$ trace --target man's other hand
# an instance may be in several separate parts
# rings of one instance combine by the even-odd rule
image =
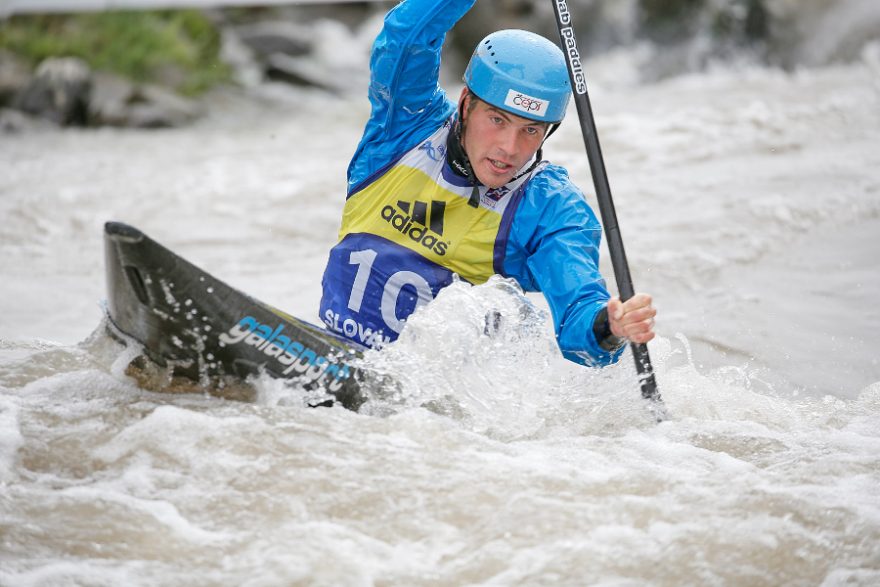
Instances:
[[[654,326],[656,311],[652,304],[652,299],[650,295],[642,293],[638,293],[624,303],[617,297],[610,299],[607,306],[611,333],[618,337],[624,338],[633,343],[646,343],[655,337]]]

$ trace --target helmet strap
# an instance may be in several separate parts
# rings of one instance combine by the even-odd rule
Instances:
[[[549,130],[545,136],[536,152],[534,161],[527,169],[510,180],[512,182],[532,172],[543,159],[543,146],[546,141],[559,127],[561,123],[554,123],[550,125]]]

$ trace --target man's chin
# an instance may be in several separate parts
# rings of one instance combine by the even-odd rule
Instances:
[[[488,178],[484,177],[477,176],[477,179],[485,186],[491,189],[499,188],[507,184],[512,178],[512,174],[506,174],[501,177],[494,175]]]

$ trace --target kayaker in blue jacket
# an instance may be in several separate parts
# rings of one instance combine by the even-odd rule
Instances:
[[[542,160],[542,146],[564,117],[571,92],[564,56],[555,43],[521,29],[492,32],[477,46],[464,75],[465,86],[456,104],[438,85],[441,49],[446,34],[473,4],[475,0],[405,0],[388,13],[371,55],[370,117],[348,170],[348,191],[338,242],[331,250],[324,275],[320,317],[329,328],[367,346],[378,347],[396,339],[412,311],[429,302],[457,276],[476,285],[497,274],[516,280],[525,291],[542,291],[551,309],[558,344],[566,358],[587,365],[605,365],[617,360],[626,340],[641,343],[652,340],[655,311],[650,296],[640,293],[624,303],[610,297],[598,268],[601,226],[580,190],[572,184],[565,169]]]

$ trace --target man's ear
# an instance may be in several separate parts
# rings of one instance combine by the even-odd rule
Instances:
[[[464,87],[460,95],[458,103],[459,111],[462,118],[463,119],[468,108],[470,104],[470,100],[472,99],[471,93],[467,87]]]

